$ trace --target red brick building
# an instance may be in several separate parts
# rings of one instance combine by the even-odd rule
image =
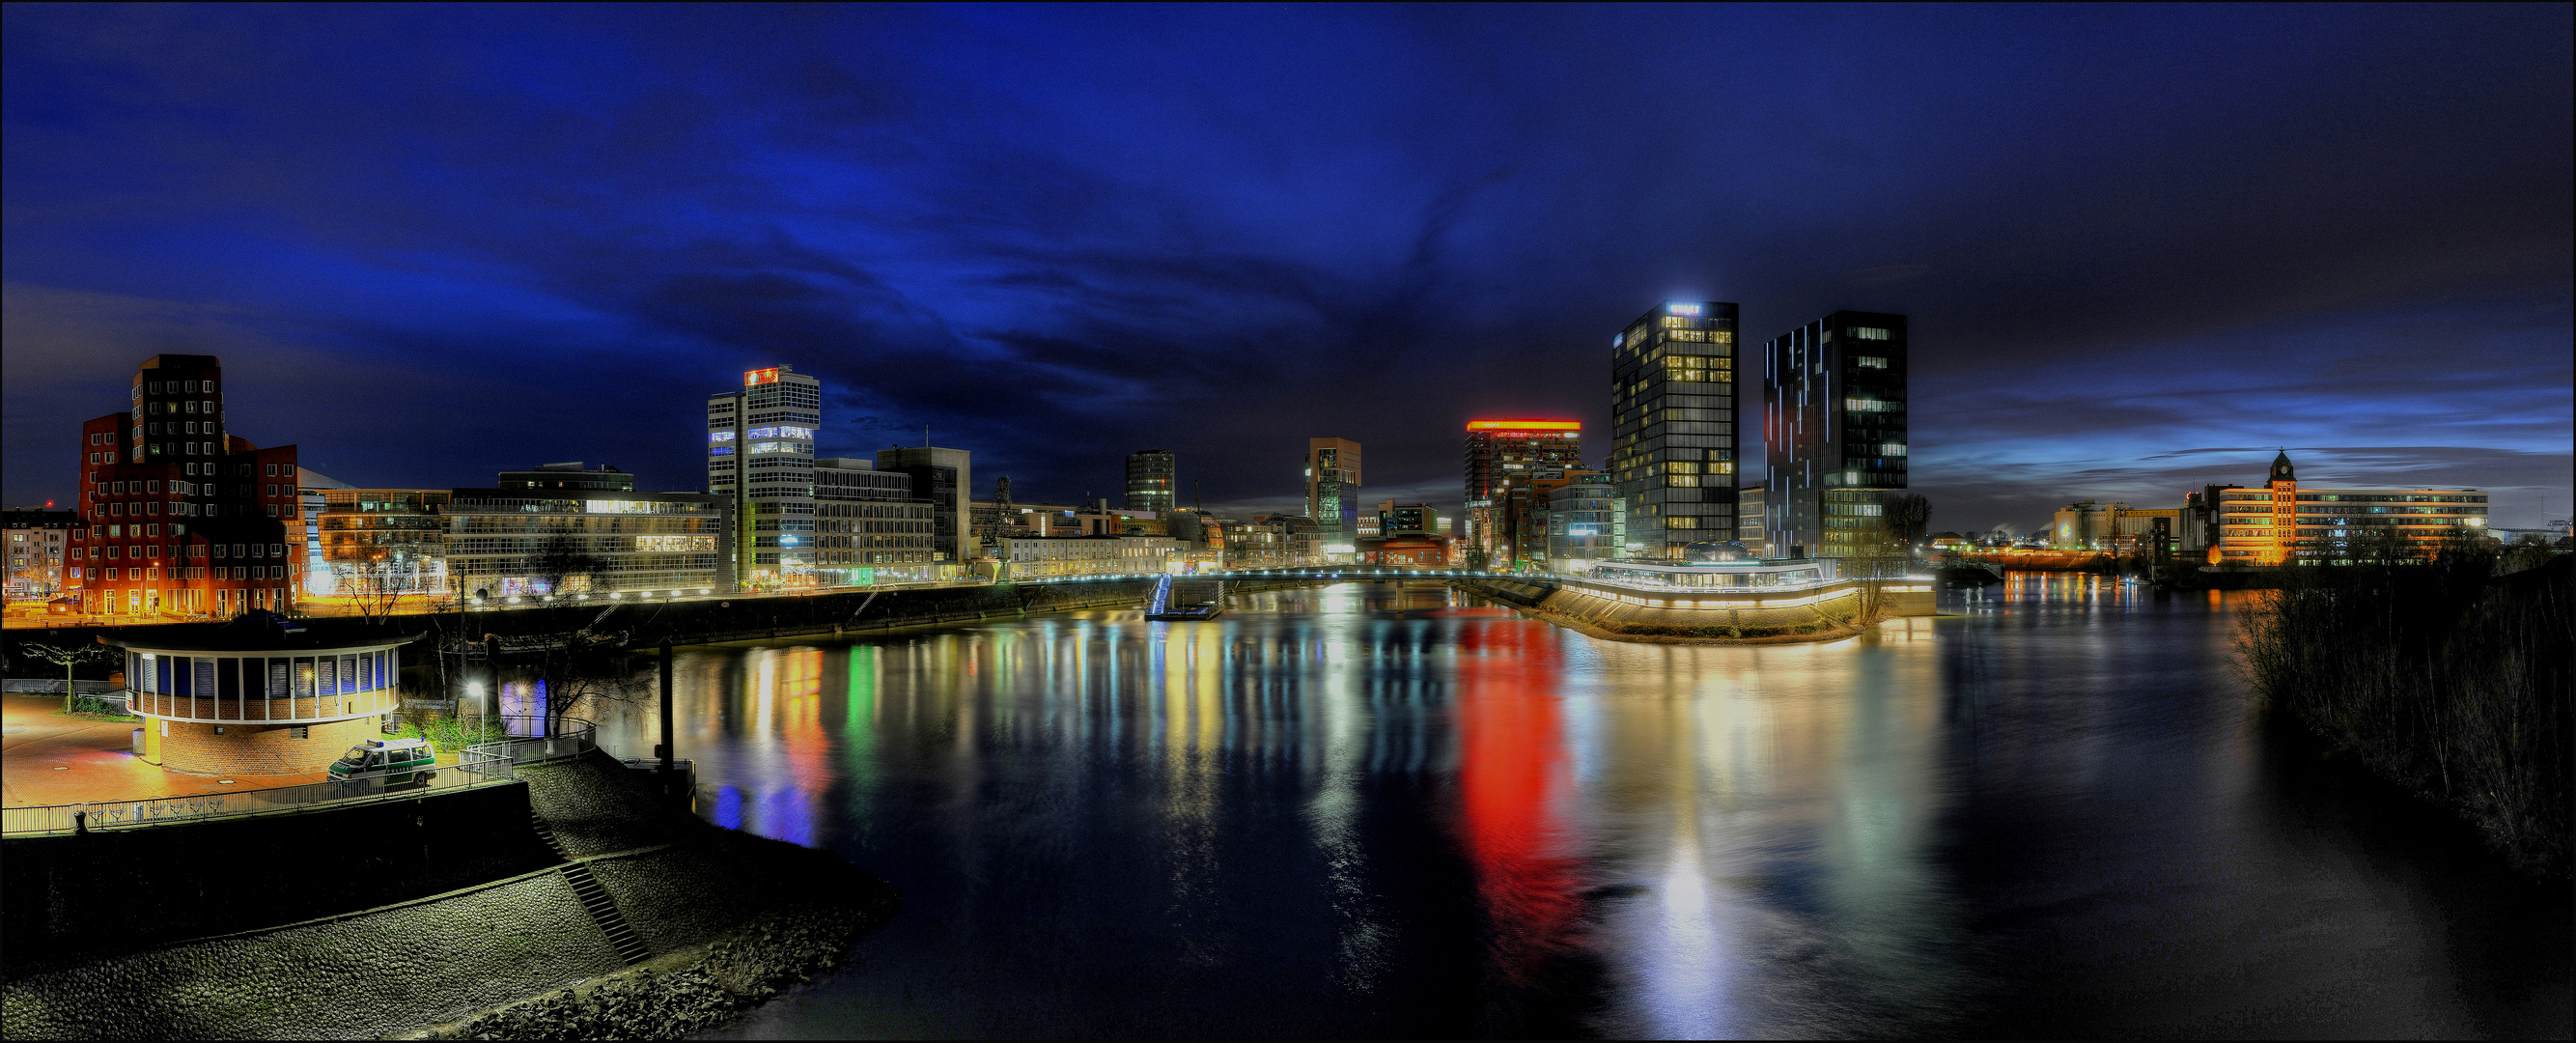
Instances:
[[[83,424],[77,513],[85,525],[74,530],[65,586],[86,614],[110,616],[232,616],[253,608],[291,610],[305,560],[295,446],[261,449],[229,433],[220,360],[212,356],[164,354],[144,361],[135,372],[127,409]]]
[[[1404,535],[1385,538],[1365,538],[1357,541],[1357,560],[1359,564],[1430,569],[1447,568],[1457,565],[1454,542],[1450,537],[1437,535]]]

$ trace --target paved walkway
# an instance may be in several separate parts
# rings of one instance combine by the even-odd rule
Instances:
[[[141,800],[326,781],[326,774],[202,776],[166,770],[131,755],[131,732],[139,722],[94,720],[63,715],[61,694],[0,696],[0,805],[29,806]]]

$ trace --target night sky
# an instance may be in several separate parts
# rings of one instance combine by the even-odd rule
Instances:
[[[826,455],[932,441],[975,451],[979,499],[1005,474],[1022,501],[1118,495],[1125,452],[1171,447],[1212,509],[1293,509],[1307,437],[1365,442],[1369,497],[1458,503],[1462,423],[1479,415],[1583,419],[1594,465],[1607,449],[1609,336],[1665,298],[1738,301],[1752,343],[1843,307],[1912,316],[1914,488],[1935,502],[1934,528],[2039,527],[2055,504],[2087,496],[2169,507],[2204,481],[2254,482],[2281,445],[2310,482],[2485,487],[2501,527],[2536,525],[2571,511],[2572,259],[2570,6],[2345,8],[776,8],[6,7],[5,19],[5,499],[70,501],[81,420],[121,408],[133,365],[154,352],[216,353],[226,362],[233,432],[359,486],[481,486],[499,470],[573,458],[638,471],[647,490],[702,489],[703,401],[753,367],[787,363],[826,381]]]

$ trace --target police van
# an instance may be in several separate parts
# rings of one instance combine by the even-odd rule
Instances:
[[[390,785],[416,782],[425,784],[434,776],[435,750],[425,738],[396,738],[392,739],[370,739],[351,749],[327,769],[331,781],[378,780]]]

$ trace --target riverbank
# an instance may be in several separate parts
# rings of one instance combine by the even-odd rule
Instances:
[[[2576,761],[2576,712],[2570,705],[2576,665],[2576,558],[2561,556],[2541,567],[2496,578],[2492,556],[2461,552],[2432,561],[2304,569],[2245,618],[2240,641],[2248,680],[2263,710],[2288,717],[2336,753],[2350,755],[2378,776],[2447,807],[2476,828],[2517,869],[2542,879],[2567,880],[2571,871],[2570,770]]]
[[[402,820],[339,823],[332,811],[246,821],[267,833],[228,845],[227,823],[207,823],[185,838],[164,827],[45,839],[61,869],[100,855],[143,867],[183,858],[201,863],[203,882],[163,898],[219,911],[200,920],[235,930],[119,947],[109,938],[78,958],[15,960],[0,996],[0,1031],[12,1038],[354,1038],[412,1035],[457,1037],[654,1038],[707,1029],[839,960],[859,936],[894,913],[892,888],[830,854],[715,827],[664,801],[621,764],[595,751],[580,758],[520,766],[520,784],[475,791],[474,807],[424,797],[416,815],[446,819],[417,842],[400,836]],[[85,907],[113,918],[146,893],[107,882],[86,890],[78,871],[54,874],[43,887],[16,879],[6,896],[17,919],[55,917],[69,904],[75,930],[104,930],[76,911]],[[363,907],[262,916],[249,904],[356,877]],[[386,902],[364,899],[434,876],[438,892]],[[633,1000],[638,966],[652,971],[654,1003]],[[11,839],[11,876],[21,876],[22,854],[45,854]],[[13,951],[36,945],[42,932],[11,931]],[[484,851],[483,864],[462,867],[450,852]],[[132,849],[106,853],[75,849],[104,840]],[[396,849],[393,863],[369,865],[378,848]],[[187,847],[151,858],[153,845]]]

